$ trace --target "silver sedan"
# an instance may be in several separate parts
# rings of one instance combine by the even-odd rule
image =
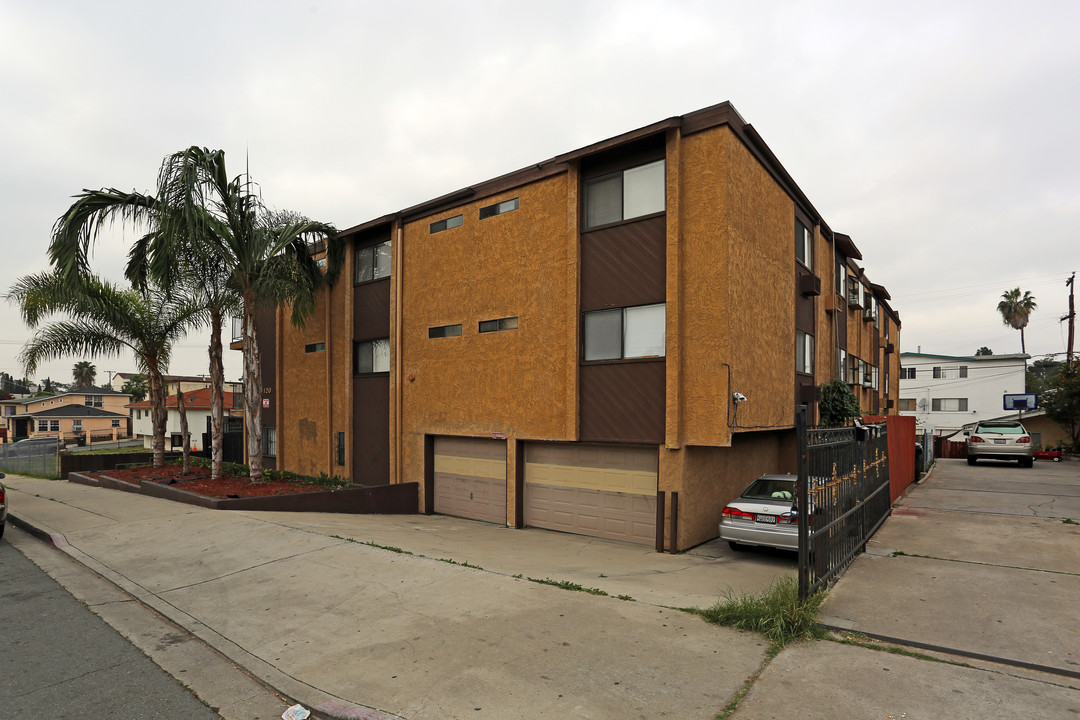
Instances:
[[[724,508],[719,528],[720,538],[727,541],[732,548],[738,550],[744,545],[765,546],[789,550],[798,550],[798,518],[794,504],[797,476],[793,474],[767,474],[758,478],[747,487],[738,498]]]

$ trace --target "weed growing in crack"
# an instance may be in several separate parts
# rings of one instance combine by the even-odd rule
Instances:
[[[759,632],[763,634],[780,648],[793,641],[806,638],[820,638],[825,636],[825,631],[816,621],[817,614],[825,598],[825,593],[817,593],[805,601],[799,601],[797,581],[789,577],[778,580],[758,595],[738,594],[731,590],[725,591],[720,602],[708,609],[695,611],[707,620],[716,624]]]

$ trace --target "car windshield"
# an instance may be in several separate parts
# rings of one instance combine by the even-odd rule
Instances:
[[[1015,424],[1010,425],[978,425],[976,432],[979,433],[1016,434],[1023,434],[1025,431],[1021,425]]]
[[[794,497],[795,487],[795,480],[761,477],[754,481],[741,496],[749,499],[768,500],[777,499],[790,500]]]

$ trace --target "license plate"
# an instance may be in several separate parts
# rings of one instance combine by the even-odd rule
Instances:
[[[776,524],[776,517],[771,515],[760,515],[760,514],[756,516],[756,522],[772,524]]]
[[[1003,445],[1006,444],[1006,440],[1004,439],[994,439],[994,443],[999,445]]]

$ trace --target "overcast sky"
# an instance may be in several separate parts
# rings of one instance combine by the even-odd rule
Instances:
[[[151,190],[163,157],[190,144],[224,149],[233,175],[249,166],[269,205],[347,227],[655,121],[729,100],[758,131],[832,228],[850,235],[864,254],[869,279],[888,288],[902,320],[902,350],[967,355],[986,344],[997,354],[1020,351],[1019,333],[1003,326],[995,308],[1003,290],[1018,286],[1035,294],[1039,305],[1027,330],[1028,353],[1037,356],[1066,350],[1067,275],[1080,267],[1080,80],[1080,2],[720,2],[635,1],[455,2],[155,2],[0,0],[0,179],[4,219],[0,287],[5,293],[18,276],[44,270],[51,226],[82,188]],[[17,353],[30,334],[10,303],[0,303],[0,369],[21,377]],[[99,273],[119,281],[132,231],[101,238],[92,261]],[[205,374],[207,339],[201,332],[176,348],[171,373]],[[45,364],[38,375],[69,382],[75,357]],[[93,358],[100,373],[135,370],[132,359]],[[240,378],[239,352],[226,352],[227,378]]]

